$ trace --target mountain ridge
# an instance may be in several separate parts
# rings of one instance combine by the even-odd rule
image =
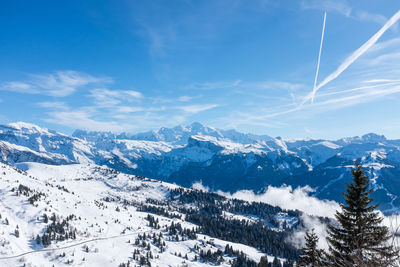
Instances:
[[[391,212],[400,209],[400,140],[391,140],[382,135],[369,133],[362,136],[341,138],[337,140],[311,139],[288,140],[262,135],[245,134],[232,130],[222,130],[195,123],[188,126],[164,127],[157,131],[134,134],[115,134],[108,132],[89,132],[78,130],[71,136],[27,123],[15,123],[0,126],[0,155],[2,160],[13,164],[28,161],[59,165],[77,163],[93,163],[110,167],[129,174],[141,175],[166,181],[189,187],[194,183],[200,181],[212,190],[220,190],[231,192],[246,189],[261,192],[268,186],[291,185],[295,187],[309,185],[315,189],[315,196],[341,202],[340,190],[344,190],[344,182],[349,178],[348,171],[356,161],[363,164],[372,180],[376,200],[382,203],[382,211]]]

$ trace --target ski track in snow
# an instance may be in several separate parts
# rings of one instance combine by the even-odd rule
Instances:
[[[135,233],[123,234],[114,236],[106,237],[101,237],[83,241],[81,241],[77,243],[66,246],[46,249],[34,250],[22,253],[17,255],[13,255],[4,257],[0,257],[0,260],[4,260],[18,258],[27,255],[35,253],[39,253],[46,252],[62,250],[70,248],[89,243],[93,242],[98,241],[108,240],[118,238],[135,235],[139,235],[137,234],[152,232],[151,230],[147,230],[149,231],[133,232]]]

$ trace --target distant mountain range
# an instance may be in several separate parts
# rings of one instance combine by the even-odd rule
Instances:
[[[288,185],[295,187],[308,185],[315,189],[314,195],[319,198],[341,201],[345,183],[351,178],[350,170],[356,161],[363,164],[367,174],[372,180],[374,191],[373,195],[377,202],[381,203],[380,209],[387,214],[400,209],[400,140],[388,140],[384,136],[370,133],[360,137],[353,137],[336,140],[308,139],[285,140],[264,135],[245,134],[232,130],[222,130],[195,123],[188,126],[180,126],[135,134],[122,133],[75,131],[72,136],[50,130],[31,124],[19,122],[0,126],[0,155],[2,161],[12,164],[24,162],[37,162],[55,165],[82,163],[93,163],[110,167],[125,173],[141,175],[174,183],[187,187],[198,181],[212,190],[220,190],[232,192],[244,189],[250,189],[261,194],[269,185],[275,186]]]

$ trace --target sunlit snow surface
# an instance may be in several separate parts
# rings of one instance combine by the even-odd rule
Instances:
[[[2,217],[0,221],[0,258],[43,248],[41,245],[37,245],[32,238],[42,233],[44,226],[42,215],[46,213],[50,216],[53,212],[64,217],[74,213],[78,219],[71,222],[78,231],[77,239],[53,243],[49,248],[63,247],[84,241],[102,237],[116,237],[111,239],[91,242],[86,244],[89,248],[88,254],[83,244],[62,250],[30,254],[16,259],[0,260],[0,266],[16,266],[25,264],[29,266],[46,266],[50,265],[63,266],[68,261],[73,261],[72,266],[114,266],[127,261],[136,247],[134,243],[138,233],[145,231],[150,233],[158,230],[151,229],[145,219],[147,213],[136,211],[135,207],[129,205],[124,208],[114,202],[105,202],[106,208],[95,204],[105,197],[119,197],[136,202],[144,202],[147,198],[162,200],[166,197],[169,188],[174,188],[178,186],[149,179],[118,173],[107,168],[89,164],[82,164],[54,166],[37,163],[20,163],[17,167],[27,170],[27,174],[1,162],[0,167],[0,213]],[[151,261],[154,266],[181,266],[184,261],[191,266],[208,266],[204,263],[191,261],[195,254],[191,249],[195,243],[199,245],[211,239],[207,236],[199,235],[197,240],[190,240],[178,242],[166,240],[167,246],[166,252],[159,254],[157,248],[152,247],[152,253],[160,257]],[[30,205],[25,196],[17,196],[11,189],[19,186],[20,183],[34,190],[45,193],[46,197],[37,202],[37,206]],[[252,248],[244,245],[228,242],[236,250],[243,250],[251,259],[258,261],[263,254]],[[223,250],[227,242],[214,238],[214,246],[206,244],[205,248],[214,251],[219,248]],[[155,215],[160,221],[160,225],[171,224],[171,219]],[[175,255],[175,252],[188,255],[189,261]],[[182,226],[190,228],[194,226],[189,223],[182,221]],[[20,234],[18,239],[14,234],[17,224]],[[69,192],[57,188],[57,186],[64,186]],[[227,257],[223,266],[229,266]],[[132,236],[119,236],[124,232]],[[59,257],[63,252],[67,253],[65,257]],[[5,224],[6,217],[10,225]],[[115,209],[120,206],[120,212]],[[174,218],[174,222],[181,221]]]

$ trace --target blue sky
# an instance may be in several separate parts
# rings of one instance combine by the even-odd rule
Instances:
[[[301,137],[337,138],[375,132],[394,138],[400,138],[400,30],[399,22],[390,27],[365,50],[360,52],[354,60],[355,51],[361,47],[389,21],[400,9],[399,0],[377,0],[328,0],[273,1],[269,0],[159,1],[1,1],[0,7],[0,123],[23,121],[68,133],[78,128],[92,130],[137,132],[167,126],[184,125],[197,121],[209,126],[288,138]],[[310,97],[313,87],[321,35],[324,11],[327,17],[318,84],[328,77],[335,76],[317,90],[313,104]],[[344,64],[344,69],[337,71]]]

